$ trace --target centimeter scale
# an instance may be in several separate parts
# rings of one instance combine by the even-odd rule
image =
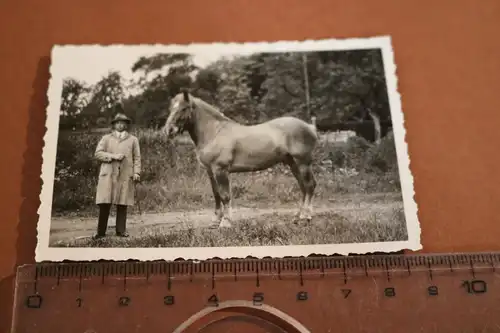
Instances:
[[[19,268],[17,278],[12,333],[82,333],[145,332],[149,333],[172,332],[241,332],[318,332],[500,332],[500,280],[497,272],[500,268],[500,253],[470,253],[466,254],[402,255],[383,255],[343,257],[318,257],[283,259],[205,261],[58,263],[27,265]]]

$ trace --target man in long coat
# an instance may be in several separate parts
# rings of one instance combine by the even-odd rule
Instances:
[[[99,207],[99,213],[97,233],[93,238],[100,238],[105,237],[111,206],[115,204],[117,208],[116,219],[116,232],[117,236],[128,237],[126,230],[127,207],[134,205],[135,188],[134,183],[140,181],[141,165],[141,159],[139,143],[138,139],[127,131],[131,122],[130,118],[119,112],[111,122],[113,128],[113,132],[103,136],[99,142],[95,151],[95,158],[101,163],[96,194],[96,203]]]

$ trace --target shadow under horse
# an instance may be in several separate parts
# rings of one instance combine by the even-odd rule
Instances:
[[[318,142],[318,135],[315,119],[309,124],[295,117],[281,117],[262,123],[254,125],[243,125],[229,118],[213,106],[191,95],[186,90],[175,96],[171,101],[170,108],[170,113],[162,130],[170,140],[184,131],[188,132],[195,146],[196,154],[200,162],[206,169],[209,177],[215,201],[215,216],[211,227],[230,227],[232,218],[231,209],[231,197],[230,174],[237,173],[261,171],[272,167],[280,163],[287,165],[298,182],[302,195],[296,217],[300,220],[311,220],[313,211],[312,201],[316,183],[312,168],[312,154]]]

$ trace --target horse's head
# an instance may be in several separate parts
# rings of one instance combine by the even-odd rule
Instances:
[[[163,129],[164,132],[167,136],[170,139],[181,133],[186,130],[188,125],[190,124],[192,112],[195,106],[193,101],[191,97],[187,91],[182,91],[184,92],[178,94],[171,100],[170,105],[170,113],[167,119]]]

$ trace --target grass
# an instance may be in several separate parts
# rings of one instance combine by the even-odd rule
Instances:
[[[143,211],[154,212],[210,207],[213,205],[213,195],[205,170],[199,166],[192,145],[184,143],[169,144],[158,134],[149,130],[142,130],[136,133],[140,141],[142,157],[142,182],[137,187],[137,197]],[[315,196],[319,201],[327,200],[336,194],[401,192],[395,156],[394,142],[391,136],[378,147],[369,145],[357,137],[344,145],[321,143],[316,152],[314,171],[318,185]],[[54,216],[67,216],[72,214],[80,216],[95,216],[97,209],[95,202],[95,195],[99,163],[93,159],[94,150],[102,133],[94,133],[85,135],[61,132],[59,139],[52,208]],[[284,204],[298,200],[298,185],[288,169],[280,165],[263,172],[236,174],[231,176],[233,197],[236,203],[267,203]],[[387,146],[391,149],[387,152]]]
[[[407,239],[407,235],[402,208],[396,208],[386,214],[371,213],[364,219],[348,219],[341,215],[331,212],[324,212],[316,214],[313,222],[293,223],[289,217],[281,214],[269,214],[261,216],[258,220],[248,218],[237,221],[230,229],[214,229],[190,227],[182,230],[166,230],[162,228],[148,228],[141,231],[137,236],[126,238],[111,237],[99,240],[83,239],[61,243],[56,246],[61,247],[104,247],[123,248],[194,247],[258,246],[289,245],[332,244],[372,242],[402,241]]]
[[[349,203],[352,197],[365,202],[368,197],[380,196],[381,206],[392,202],[401,203],[401,207],[393,211],[366,210],[360,213],[356,210],[347,215],[331,210],[316,213],[312,223],[303,225],[296,225],[291,222],[292,217],[285,214],[264,214],[257,217],[240,219],[229,229],[223,230],[189,227],[180,230],[149,226],[127,239],[111,237],[98,241],[81,239],[65,241],[51,246],[112,247],[176,247],[239,246],[376,242],[403,240],[407,238],[403,211],[399,178],[393,136],[389,135],[376,147],[357,137],[349,139],[347,143],[333,143],[321,142],[315,153],[314,173],[318,184],[315,195],[315,202],[326,205],[333,200]],[[159,214],[176,211],[191,211],[199,209],[213,209],[214,201],[209,181],[204,169],[199,166],[192,146],[183,138],[175,144],[169,144],[157,133],[147,130],[139,130],[136,134],[140,141],[143,170],[141,183],[137,185],[136,198],[142,212]],[[59,137],[53,204],[53,215],[67,219],[97,216],[97,208],[94,203],[98,166],[92,155],[102,133],[81,135],[62,131]],[[280,165],[268,170],[254,173],[235,174],[231,176],[234,207],[293,207],[300,197],[298,184],[288,169]]]

